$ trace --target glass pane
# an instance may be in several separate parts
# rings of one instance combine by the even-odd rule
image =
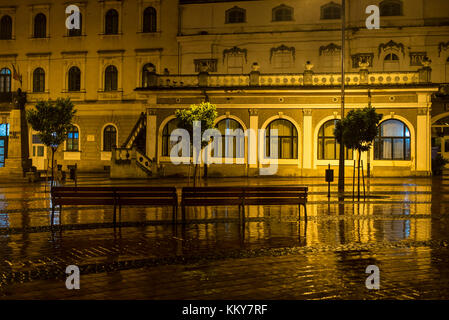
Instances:
[[[405,139],[405,160],[410,160],[411,158],[411,154],[410,139],[408,138],[409,139]]]
[[[325,159],[336,159],[335,150],[335,139],[325,139]]]
[[[39,157],[43,157],[44,155],[44,147],[42,146],[38,146],[37,150],[37,154]]]
[[[292,139],[290,138],[282,138],[281,141],[281,147],[280,145],[281,151],[281,159],[289,159],[293,158],[292,152]]]
[[[385,137],[400,137],[404,136],[404,124],[401,122],[397,120],[388,120],[381,124],[381,135]]]
[[[333,137],[334,135],[334,129],[335,125],[333,120],[327,122],[323,125],[324,129],[324,135],[327,137]]]
[[[404,139],[393,139],[393,159],[397,160],[401,160],[404,159]]]
[[[0,139],[0,147],[4,147],[5,144],[3,139]],[[3,150],[3,149],[2,148],[2,150]]]
[[[382,146],[382,150],[380,156],[381,159],[392,159],[392,143],[391,139],[383,139],[381,144]]]
[[[322,139],[318,139],[318,158],[319,160],[323,160],[324,158],[323,148],[324,140]]]

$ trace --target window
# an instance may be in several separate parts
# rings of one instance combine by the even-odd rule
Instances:
[[[144,10],[143,17],[143,32],[146,33],[156,32],[157,30],[157,14],[156,9],[152,7],[149,7]]]
[[[105,22],[105,34],[118,34],[118,14],[116,10],[112,9],[111,9],[106,13]]]
[[[384,71],[398,71],[399,69],[399,58],[396,54],[392,53],[388,54],[387,54],[384,59]]]
[[[341,17],[341,11],[342,9],[340,5],[332,2],[330,3],[325,5],[321,7],[321,19],[323,20],[340,19]]]
[[[79,68],[75,66],[69,69],[68,76],[68,91],[75,92],[80,91],[81,87],[81,72]]]
[[[244,55],[240,53],[233,53],[227,55],[227,65],[228,73],[235,74],[242,74],[243,72]]]
[[[11,92],[11,72],[8,68],[4,68],[0,70],[0,92]]]
[[[227,10],[226,13],[226,23],[244,23],[246,19],[246,10],[238,7],[234,7],[232,8]]]
[[[103,151],[112,151],[113,147],[116,147],[117,142],[116,137],[117,139],[117,132],[116,128],[112,125],[107,125],[109,126],[106,126],[103,132]]]
[[[1,40],[5,40],[12,39],[12,19],[10,16],[6,15],[5,15],[1,18],[0,23],[0,38]]]
[[[282,5],[273,9],[272,14],[273,15],[272,20],[275,21],[292,21],[293,19],[293,9],[287,6],[283,5]]]
[[[46,16],[42,13],[40,13],[36,15],[34,19],[34,38],[46,38]]]
[[[278,159],[298,159],[298,135],[297,130],[293,124],[287,120],[279,119],[273,121],[267,126],[265,136],[266,134],[266,156],[270,158],[271,152],[270,153],[271,143],[271,130],[277,129],[278,143]]]
[[[116,91],[118,87],[117,85],[118,77],[118,72],[115,66],[111,65],[105,69],[105,86],[104,91]]]
[[[79,151],[79,131],[77,127],[75,126],[71,126],[68,131],[67,136],[66,147],[66,151]]]
[[[80,28],[78,29],[69,29],[68,34],[69,37],[74,37],[81,36],[82,34],[82,15],[80,11],[79,15],[80,21]]]
[[[334,131],[336,124],[338,120],[329,120],[322,125],[319,131],[318,138],[318,160],[339,160],[340,145],[337,141],[334,135]],[[345,148],[345,160],[353,160],[353,153],[352,149]]]
[[[170,136],[173,131],[178,128],[176,119],[171,119],[165,126],[163,130],[162,137],[162,156],[170,156],[171,148],[172,150],[173,146],[177,144],[179,142],[174,142],[170,141]]]
[[[33,92],[44,92],[45,90],[45,71],[41,68],[36,68],[33,73]]]
[[[380,16],[401,16],[402,14],[402,2],[398,0],[386,0],[381,2],[379,7],[380,9]]]
[[[411,160],[410,132],[407,126],[402,121],[391,119],[380,123],[378,135],[375,140],[374,147],[374,160]]]
[[[155,67],[152,63],[148,63],[144,65],[142,69],[142,87],[146,87],[150,85],[150,75],[151,73],[155,73],[156,68]]]
[[[222,148],[221,155],[224,159],[228,154],[229,158],[244,158],[244,136],[243,129],[239,122],[233,119],[225,119],[220,121],[216,125],[216,127],[220,132],[222,136]],[[240,132],[235,130],[241,130]],[[228,138],[226,141],[226,136]]]

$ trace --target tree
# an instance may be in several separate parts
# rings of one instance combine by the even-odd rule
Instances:
[[[68,130],[71,126],[73,117],[76,112],[72,103],[69,98],[65,99],[60,98],[55,101],[41,101],[37,103],[35,109],[27,110],[26,119],[33,129],[39,133],[40,139],[44,145],[51,149],[51,153],[52,186],[53,185],[54,171],[54,156],[58,148],[66,139]]]
[[[190,137],[190,142],[193,146],[194,128],[194,122],[199,121],[201,125],[201,147],[199,151],[193,148],[193,152],[198,152],[194,157],[201,160],[201,153],[205,147],[209,144],[209,141],[202,141],[203,134],[206,130],[214,128],[214,123],[217,116],[216,106],[208,102],[203,102],[198,105],[192,104],[189,109],[180,109],[176,110],[175,115],[178,121],[178,127],[184,129],[189,133]],[[194,186],[196,185],[199,164],[197,161],[195,164],[193,176]]]
[[[382,114],[377,114],[375,108],[367,107],[363,109],[351,110],[343,120],[337,122],[334,134],[338,142],[341,143],[341,139],[342,137],[344,146],[351,149],[357,150],[358,178],[358,196],[360,199],[360,169],[361,153],[370,150],[373,141],[378,133],[378,124],[382,118]]]

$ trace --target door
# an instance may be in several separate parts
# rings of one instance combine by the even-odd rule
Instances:
[[[4,167],[5,165],[5,160],[7,156],[7,141],[8,143],[7,137],[0,137],[0,167]]]
[[[46,164],[46,154],[47,154],[45,145],[41,142],[38,134],[33,134],[32,137],[32,165],[36,167],[37,170],[45,170]]]

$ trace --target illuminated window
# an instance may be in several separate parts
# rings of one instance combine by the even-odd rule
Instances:
[[[112,151],[113,147],[116,147],[117,131],[115,127],[111,125],[107,125],[109,126],[106,126],[103,132],[103,151]]]
[[[220,132],[222,136],[222,148],[221,157],[231,156],[229,158],[244,158],[244,136],[243,129],[239,122],[233,119],[223,119],[216,124],[216,127]],[[228,150],[228,152],[225,151]]]
[[[69,69],[68,76],[68,91],[72,91],[77,92],[75,91],[80,91],[81,87],[81,72],[79,68],[75,66]]]
[[[143,17],[143,32],[146,33],[156,32],[157,30],[157,14],[156,9],[152,7],[149,7],[144,10]]]
[[[402,14],[402,2],[398,0],[386,0],[381,2],[379,7],[380,11],[380,16],[401,16]]]
[[[331,2],[321,7],[321,19],[323,20],[340,19],[341,17],[341,12],[342,10],[341,5]]]
[[[34,38],[46,38],[46,16],[42,13],[40,13],[36,15],[34,19]]]
[[[380,123],[378,135],[375,140],[374,147],[374,160],[411,160],[410,132],[407,126],[399,120],[392,119]]]
[[[277,6],[279,7],[274,8],[272,13],[273,15],[273,21],[292,21],[293,19],[293,9],[290,7],[283,5]]]
[[[45,90],[45,71],[41,68],[36,68],[33,73],[33,92],[44,92]]]
[[[71,126],[71,127],[68,131],[67,136],[66,147],[66,151],[79,151],[79,131],[77,127],[75,126]]]
[[[227,10],[226,13],[226,23],[244,23],[246,19],[246,10],[238,7],[234,7],[232,8]]]
[[[116,91],[118,87],[118,72],[116,67],[112,65],[109,65],[105,70],[105,84],[104,91]]]
[[[4,68],[0,70],[0,92],[11,92],[11,72],[8,68]]]
[[[319,131],[318,138],[318,160],[338,160],[340,151],[340,145],[337,141],[334,135],[334,131],[336,124],[338,120],[329,120],[322,125]],[[352,149],[345,148],[345,160],[353,160],[353,153]]]
[[[265,146],[266,156],[270,157],[272,134],[271,130],[277,130],[278,144],[278,159],[298,159],[298,135],[297,130],[293,124],[289,120],[279,119],[273,121],[267,126],[265,135],[266,137],[266,142]]]
[[[0,38],[1,40],[5,40],[12,39],[12,18],[9,16],[8,15],[4,15],[0,20]]]
[[[113,9],[111,9],[106,13],[105,20],[105,34],[118,34],[118,30],[119,16],[117,11]]]
[[[74,37],[81,36],[82,34],[82,15],[83,14],[79,13],[80,23],[80,28],[78,29],[69,29],[68,32],[68,36],[70,37]]]

